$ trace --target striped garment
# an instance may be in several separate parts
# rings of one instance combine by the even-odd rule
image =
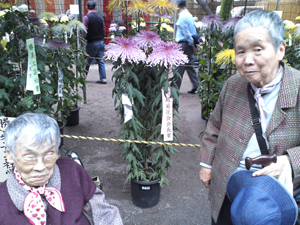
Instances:
[[[229,78],[223,88],[216,106],[208,122],[202,141],[202,146],[200,152],[200,161],[207,164],[212,165],[212,178],[209,193],[209,197],[211,204],[212,217],[216,221],[226,194],[226,183],[230,174],[236,170],[249,141],[254,132],[249,106],[247,94],[247,81],[238,74]],[[269,153],[279,155],[288,154],[292,164],[294,188],[300,185],[300,147],[300,129],[300,95],[299,91],[300,85],[300,71],[294,69],[283,63],[284,68],[282,81],[276,104],[270,121],[267,128],[266,134],[270,146]]]

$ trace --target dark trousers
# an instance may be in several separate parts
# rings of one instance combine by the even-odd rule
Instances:
[[[178,42],[181,44],[184,54],[187,55],[189,61],[186,65],[188,66],[178,66],[174,69],[180,74],[181,78],[182,78],[185,71],[187,71],[189,77],[191,82],[192,82],[192,89],[197,89],[199,84],[197,73],[194,67],[191,66],[195,65],[194,51],[192,47],[188,45],[188,42],[184,41],[182,42]],[[178,87],[179,90],[182,82],[182,79],[176,79],[175,81]]]
[[[231,203],[227,196],[226,196],[222,206],[221,209],[217,222],[216,224],[212,218],[212,225],[232,225],[230,214],[230,211]]]

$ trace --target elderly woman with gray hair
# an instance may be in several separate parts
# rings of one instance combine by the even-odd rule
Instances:
[[[56,225],[65,224],[123,224],[117,207],[111,205],[107,203],[103,192],[97,188],[95,184],[81,165],[70,159],[59,158],[60,131],[56,121],[45,114],[35,113],[27,113],[13,120],[7,127],[5,131],[6,156],[8,162],[14,166],[6,181],[0,185],[0,224],[6,225],[27,224],[58,224]]]
[[[235,61],[239,73],[228,79],[222,90],[217,104],[207,124],[202,141],[200,156],[201,168],[199,176],[205,187],[209,188],[209,197],[211,204],[212,224],[253,224],[255,220],[261,221],[255,224],[294,224],[298,211],[292,195],[293,187],[297,188],[300,184],[300,99],[300,72],[290,67],[282,61],[285,54],[284,29],[283,22],[277,13],[263,10],[256,10],[245,15],[236,25],[234,33],[235,47]],[[280,208],[273,209],[282,216],[287,215],[287,221],[283,221],[281,217],[269,216],[271,208],[266,204],[252,204],[251,211],[246,211],[247,207],[245,203],[248,188],[244,187],[243,194],[239,193],[235,197],[244,200],[239,202],[241,207],[233,207],[236,201],[227,196],[232,193],[229,187],[235,189],[239,185],[233,186],[230,180],[238,171],[240,175],[250,173],[249,180],[257,179],[252,183],[259,185],[260,179],[271,179],[273,184],[278,187],[284,186],[283,192],[288,193],[286,201],[291,205],[289,213],[282,213]],[[254,96],[254,108],[259,114],[258,124],[261,126],[262,136],[267,146],[268,154],[276,154],[277,162],[264,167],[255,164],[250,171],[245,171],[245,157],[253,158],[262,155],[254,128],[249,103]],[[257,189],[259,194],[268,189],[272,192],[272,187],[263,186]],[[286,183],[277,184],[281,176],[285,177]],[[269,195],[265,194],[263,202],[267,202]],[[240,178],[234,182],[240,182]],[[269,222],[275,218],[275,222]],[[277,193],[278,199],[281,194]],[[272,204],[277,201],[276,197]],[[258,197],[253,194],[253,198]]]

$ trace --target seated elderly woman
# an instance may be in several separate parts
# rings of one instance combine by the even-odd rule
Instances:
[[[285,54],[284,27],[283,22],[277,13],[263,10],[256,10],[245,15],[237,24],[234,31],[235,51],[235,58],[238,74],[231,76],[225,84],[221,92],[216,106],[209,119],[202,141],[200,156],[201,168],[199,176],[205,187],[209,188],[209,196],[211,204],[212,224],[232,224],[233,215],[230,201],[227,186],[230,175],[241,170],[245,169],[245,157],[253,158],[262,155],[257,137],[261,136],[267,147],[268,153],[277,155],[277,161],[263,168],[259,165],[254,165],[252,175],[253,179],[260,180],[259,176],[266,176],[277,179],[284,176],[286,190],[291,194],[294,188],[300,187],[300,169],[299,165],[300,153],[300,72],[287,65],[283,60]],[[250,109],[254,109],[258,115],[257,123],[253,123]],[[253,125],[260,124],[262,135],[257,135]],[[249,104],[250,98],[254,103],[252,108]],[[278,221],[276,224],[293,224]],[[257,224],[274,224],[266,222]],[[255,211],[257,215],[262,212]],[[254,207],[254,211],[260,207]],[[241,214],[243,209],[239,209]]]
[[[50,117],[44,114],[34,113],[28,113],[18,117],[8,125],[5,131],[6,156],[8,162],[14,165],[13,169],[5,182],[0,185],[0,224],[10,225],[23,224],[54,224],[58,225],[63,224],[122,224],[122,220],[119,213],[118,208],[107,203],[103,192],[98,189],[83,167],[71,159],[59,158],[60,131],[56,121]]]

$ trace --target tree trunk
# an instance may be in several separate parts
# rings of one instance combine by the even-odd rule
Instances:
[[[207,15],[212,15],[213,13],[206,2],[204,1],[206,0],[196,0],[204,10],[205,11]]]

